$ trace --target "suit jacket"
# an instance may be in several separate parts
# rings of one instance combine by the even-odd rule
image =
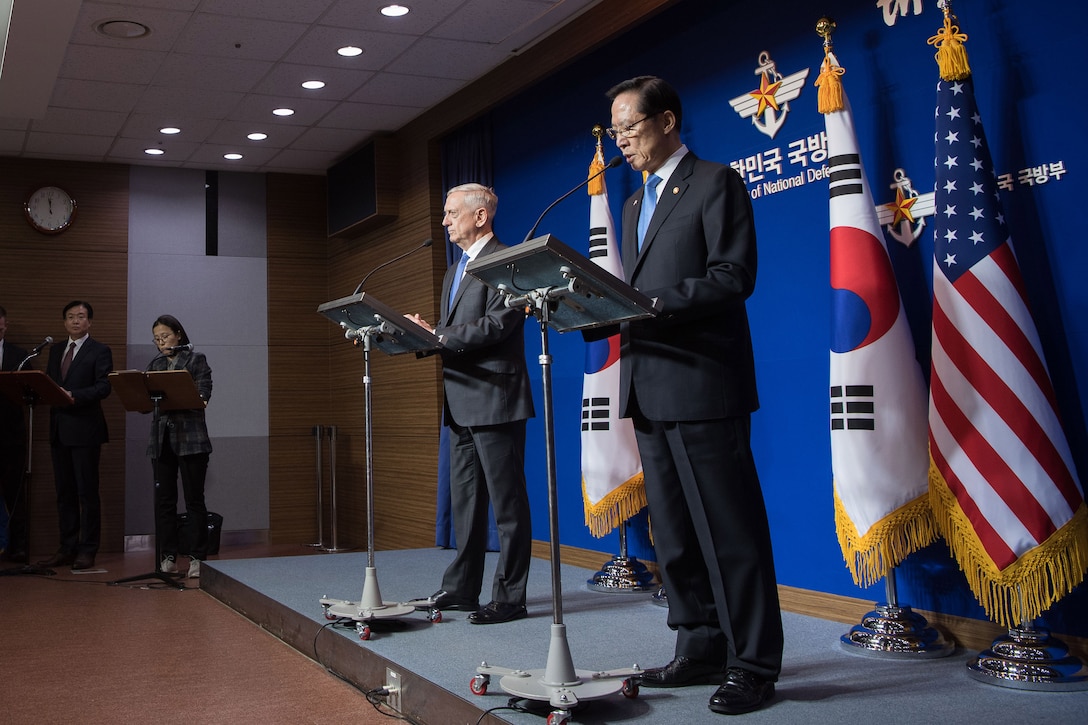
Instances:
[[[741,177],[728,166],[701,160],[691,153],[685,155],[663,189],[640,253],[637,248],[637,222],[643,191],[639,191],[626,200],[623,211],[622,259],[627,282],[657,301],[658,317],[621,324],[620,410],[624,416],[631,416],[631,394],[636,391],[639,410],[649,419],[658,421],[707,420],[751,413],[758,408],[753,351],[745,302],[754,289],[757,261],[755,233],[751,202]]]
[[[168,437],[173,451],[179,456],[212,452],[212,446],[206,424],[205,409],[173,410],[160,413],[157,428],[152,424],[147,455],[153,455],[156,436],[160,443]],[[209,401],[212,393],[212,382],[211,369],[203,353],[185,350],[176,354],[177,364],[174,369],[185,369],[190,373],[202,400]],[[164,356],[152,360],[150,371],[160,371],[170,369],[170,360]]]
[[[74,399],[74,405],[52,408],[50,418],[50,440],[53,445],[72,446],[88,446],[99,445],[109,441],[107,425],[100,402],[111,393],[111,385],[107,376],[113,369],[112,351],[108,346],[92,338],[88,337],[73,360],[66,377],[62,379],[60,371],[61,362],[68,346],[68,338],[50,347],[50,356],[46,371],[48,376],[72,394]]]
[[[525,315],[521,309],[507,308],[501,295],[471,275],[464,275],[452,305],[448,304],[449,291],[458,268],[451,266],[442,281],[441,320],[435,330],[446,347],[441,351],[445,397],[444,414],[447,424],[451,420],[462,426],[492,425],[527,419],[535,415],[525,356],[523,331]],[[480,257],[505,248],[494,236],[483,248]]]
[[[5,446],[25,445],[25,418],[22,406],[9,399],[6,395],[0,393],[0,446]],[[18,366],[27,355],[27,351],[4,340],[4,354],[1,369],[5,371],[15,371]],[[32,369],[32,365],[28,363],[24,369]]]

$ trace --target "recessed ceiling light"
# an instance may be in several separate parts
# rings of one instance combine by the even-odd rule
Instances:
[[[243,155],[238,153],[228,153],[224,154],[223,158],[229,160],[239,160],[243,158]]]
[[[149,155],[162,155],[166,152],[160,148],[148,148],[143,151]]]
[[[354,57],[359,55],[365,52],[361,48],[353,46],[344,46],[346,47],[339,48],[337,52],[342,56],[349,57]]]
[[[247,139],[255,141],[259,141],[267,139],[267,134],[258,132],[248,134]]]
[[[143,37],[148,35],[152,32],[148,26],[138,22],[119,19],[104,20],[95,26],[95,31],[104,36],[115,39],[127,40],[131,40]]]
[[[279,116],[290,116],[295,113],[293,109],[287,108],[278,108],[273,110],[272,114]]]
[[[174,127],[164,127],[159,129],[160,133],[169,135],[178,134],[182,131],[178,128]]]
[[[409,13],[409,8],[399,5],[394,4],[382,8],[379,12],[388,17],[399,17]]]
[[[321,89],[326,86],[325,82],[318,80],[309,80],[305,81],[301,84],[303,88],[311,90]]]

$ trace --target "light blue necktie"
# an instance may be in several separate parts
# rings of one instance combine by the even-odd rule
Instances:
[[[647,179],[644,188],[644,193],[638,221],[637,234],[638,251],[641,252],[645,235],[657,203],[657,197],[656,188],[662,179],[655,174],[650,174]]]
[[[469,260],[467,253],[462,253],[456,272],[450,287],[447,310],[452,309],[453,303],[466,267]]]

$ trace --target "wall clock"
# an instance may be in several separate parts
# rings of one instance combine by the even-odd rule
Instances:
[[[57,234],[65,230],[71,225],[76,213],[76,202],[67,192],[57,186],[44,186],[31,193],[24,205],[26,216],[32,227],[45,234]]]

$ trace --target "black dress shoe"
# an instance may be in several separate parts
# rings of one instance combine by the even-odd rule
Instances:
[[[509,622],[527,617],[527,608],[523,605],[492,601],[467,617],[468,621],[473,624],[493,624]]]
[[[729,667],[725,680],[710,699],[708,707],[712,712],[733,715],[751,712],[760,708],[774,696],[774,682],[747,670],[737,667]]]
[[[726,675],[726,667],[722,664],[703,661],[677,655],[673,660],[663,667],[649,669],[639,676],[640,681],[643,686],[653,688],[667,688],[721,683]]]
[[[73,563],[74,559],[74,555],[63,551],[58,551],[50,558],[36,562],[36,565],[41,567],[48,568],[63,566]]]
[[[71,566],[72,571],[86,570],[94,567],[95,560],[93,556],[84,554],[81,554],[76,556]]]
[[[429,599],[433,608],[440,610],[475,611],[479,606],[477,601],[459,597],[445,590],[440,590],[432,595]]]

